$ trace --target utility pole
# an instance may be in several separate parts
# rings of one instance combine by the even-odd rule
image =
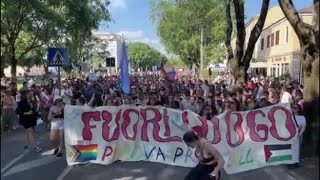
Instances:
[[[202,73],[203,67],[204,54],[203,50],[204,40],[204,32],[203,23],[201,23],[200,26],[201,26],[201,30],[199,31],[201,31],[200,36],[200,78],[203,79]]]

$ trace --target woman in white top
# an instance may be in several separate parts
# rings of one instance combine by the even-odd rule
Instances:
[[[284,86],[282,89],[281,100],[280,98],[280,103],[292,103],[293,101],[291,93],[292,92],[290,87],[288,86]]]
[[[306,128],[306,122],[305,118],[302,114],[302,109],[300,105],[298,104],[293,104],[292,109],[293,114],[298,126],[299,140],[299,163],[301,159],[301,151],[303,140],[303,134]]]
[[[61,157],[62,155],[64,135],[64,104],[62,99],[60,96],[56,96],[54,100],[54,105],[52,106],[51,107],[49,111],[48,119],[51,123],[51,126],[50,139],[54,144],[55,145],[55,149],[53,154],[57,156],[57,157]]]

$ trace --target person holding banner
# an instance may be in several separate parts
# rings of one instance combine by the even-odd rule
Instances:
[[[63,142],[64,136],[64,125],[63,121],[64,117],[64,104],[63,100],[60,96],[56,96],[54,100],[54,105],[50,108],[48,118],[49,121],[51,121],[51,125],[50,140],[53,141],[54,145],[55,145],[55,149],[53,154],[57,156],[58,157],[62,157]]]
[[[191,170],[185,178],[185,180],[218,180],[220,179],[221,171],[223,167],[225,162],[222,155],[220,153],[210,142],[203,138],[200,138],[194,131],[190,131],[186,133],[185,133],[183,137],[184,142],[186,143],[188,147],[195,148],[196,148],[196,156],[199,160],[199,164]]]
[[[306,128],[306,121],[304,115],[303,117],[302,109],[300,105],[296,103],[292,105],[292,110],[293,114],[298,126],[299,136],[299,163],[295,165],[298,166],[299,166],[301,162],[301,152],[303,140],[303,134]]]
[[[77,99],[76,100],[76,106],[87,106],[85,97],[81,97]]]

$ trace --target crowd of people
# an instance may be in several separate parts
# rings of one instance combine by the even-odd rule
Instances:
[[[303,106],[303,85],[295,81],[281,81],[276,78],[253,78],[249,81],[236,86],[232,85],[221,75],[213,81],[204,80],[188,77],[180,77],[174,82],[169,82],[163,79],[158,74],[142,74],[144,75],[131,76],[131,94],[123,94],[121,90],[119,76],[100,77],[97,81],[91,82],[87,78],[69,79],[63,80],[61,84],[50,79],[47,83],[40,84],[24,82],[23,87],[18,90],[15,82],[2,82],[1,93],[1,122],[2,132],[15,129],[19,123],[26,129],[27,141],[25,148],[34,147],[37,152],[41,151],[40,147],[36,142],[34,132],[34,128],[37,124],[37,119],[40,117],[44,124],[51,132],[50,138],[54,143],[56,148],[54,154],[61,158],[62,155],[63,141],[63,109],[65,104],[96,107],[101,106],[117,106],[126,105],[139,106],[143,105],[156,106],[163,106],[169,108],[192,111],[210,120],[214,116],[229,111],[245,111],[265,107],[279,103],[291,103],[293,112],[299,128],[300,143],[302,143],[302,136],[306,126],[306,122],[302,114]]]

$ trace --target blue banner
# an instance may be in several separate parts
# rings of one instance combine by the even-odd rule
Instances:
[[[124,94],[129,95],[130,93],[131,88],[130,87],[130,79],[128,59],[126,46],[125,42],[123,42],[122,49],[120,65],[121,73],[121,88]]]

